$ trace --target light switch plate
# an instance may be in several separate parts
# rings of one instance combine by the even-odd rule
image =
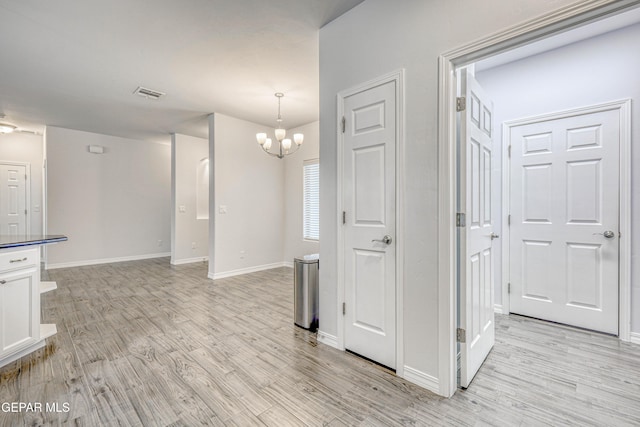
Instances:
[[[179,212],[182,213],[186,213],[186,206],[182,205],[180,205],[179,208]]]
[[[227,206],[225,205],[220,205],[219,208],[219,214],[226,214],[227,212]]]

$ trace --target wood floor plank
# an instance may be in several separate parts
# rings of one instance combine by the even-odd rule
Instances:
[[[279,406],[275,406],[264,412],[258,417],[261,422],[268,426],[277,427],[300,427],[306,425],[300,420],[283,408]]]
[[[611,426],[640,425],[640,346],[621,342],[615,337],[516,316],[496,316],[496,344],[468,390],[460,390],[450,399],[441,398],[368,361],[317,343],[316,335],[293,325],[293,270],[281,268],[211,281],[204,263],[174,267],[167,258],[45,271],[41,277],[58,282],[58,289],[42,296],[42,317],[58,325],[58,333],[47,340],[47,346],[0,369],[0,402],[38,401],[69,405],[68,412],[0,413],[0,426],[63,425],[185,426],[204,425],[259,426],[344,425],[485,426]]]

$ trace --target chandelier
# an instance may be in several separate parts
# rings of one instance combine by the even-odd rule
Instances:
[[[295,143],[295,147],[292,151],[292,140],[288,138],[285,138],[286,134],[286,130],[281,127],[282,120],[280,111],[281,99],[285,94],[279,92],[274,94],[278,100],[278,115],[276,121],[278,122],[278,126],[275,130],[275,137],[278,144],[274,152],[271,151],[273,143],[272,139],[267,137],[267,133],[257,133],[256,136],[257,141],[265,152],[270,155],[281,159],[285,156],[293,153],[298,150],[300,146],[303,142],[304,136],[302,133],[297,133],[293,135],[293,142]]]

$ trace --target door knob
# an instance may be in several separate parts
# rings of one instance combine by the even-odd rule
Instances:
[[[593,233],[593,235],[602,235],[606,238],[610,239],[615,237],[615,233],[613,231],[609,230],[608,230],[601,233]]]
[[[490,236],[491,240],[493,240],[499,238],[499,235],[495,234],[496,233],[491,233]]]
[[[392,241],[392,240],[391,236],[387,235],[386,235],[381,239],[373,239],[372,242],[378,242],[383,243],[389,245]]]

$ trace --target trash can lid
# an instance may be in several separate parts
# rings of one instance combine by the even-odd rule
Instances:
[[[308,255],[301,256],[293,258],[295,261],[303,263],[308,263],[310,264],[319,262],[319,254],[310,254]]]

